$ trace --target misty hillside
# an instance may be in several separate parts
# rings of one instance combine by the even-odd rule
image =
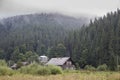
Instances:
[[[89,19],[85,17],[82,17],[78,19],[71,17],[63,15],[57,14],[50,14],[42,13],[40,14],[36,14],[24,15],[12,17],[4,19],[0,21],[0,37],[6,38],[4,37],[7,36],[8,36],[12,33],[14,32],[14,33],[18,32],[23,33],[28,31],[27,35],[28,33],[29,35],[29,31],[27,30],[32,30],[33,27],[34,29],[35,30],[35,29],[40,28],[40,30],[37,30],[41,32],[43,29],[47,30],[48,28],[50,32],[52,28],[54,33],[55,30],[53,29],[58,29],[56,30],[61,31],[60,29],[65,29],[62,31],[67,30],[71,30],[73,29],[80,28],[83,24],[87,24],[89,23]],[[35,34],[33,33],[37,31],[32,31],[34,32],[32,33],[33,35]],[[3,36],[4,34],[5,36]],[[31,37],[30,35],[29,37]],[[27,31],[24,31],[25,30]]]
[[[20,27],[18,28],[25,26],[42,26],[40,25],[44,26],[42,25],[49,26],[59,26],[69,28],[78,28],[82,26],[84,24],[88,24],[89,20],[87,17],[82,17],[77,19],[73,17],[63,15],[59,14],[55,13],[57,14],[47,13],[49,14],[45,13],[40,13],[42,14],[32,14],[26,15],[16,16],[8,18],[1,20],[1,25],[7,28],[13,28]]]
[[[9,54],[16,48],[14,47],[19,47],[23,45],[27,45],[28,46],[27,49],[28,51],[31,50],[36,52],[40,54],[39,50],[42,45],[43,45],[47,48],[55,45],[59,43],[63,43],[68,34],[71,30],[80,28],[83,24],[88,24],[89,22],[89,21],[86,17],[82,17],[78,19],[71,17],[59,14],[50,14],[43,13],[39,14],[33,14],[17,16],[12,17],[4,19],[0,21],[0,49],[4,50],[7,53],[5,54]],[[10,57],[10,55],[8,55],[6,57],[8,56],[8,60]]]

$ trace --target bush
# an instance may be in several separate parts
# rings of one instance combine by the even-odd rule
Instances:
[[[17,69],[23,66],[22,62],[17,62]]]
[[[13,75],[13,70],[9,68],[4,66],[0,66],[0,76],[5,75],[10,75],[8,76]]]
[[[118,71],[120,71],[120,65],[116,66],[118,67]]]
[[[18,71],[21,73],[28,74],[35,74],[36,70],[37,70],[39,65],[37,64],[29,64],[31,65],[21,67]]]
[[[106,71],[108,67],[107,66],[106,64],[102,64],[104,65],[99,65],[97,68],[97,70],[102,71]]]
[[[94,71],[97,69],[91,65],[86,65],[84,68],[85,70]]]
[[[0,66],[7,66],[7,64],[5,60],[0,60]]]
[[[62,74],[63,72],[61,68],[61,67],[56,66],[52,65],[49,65],[47,66],[49,70],[50,68],[51,74]]]
[[[13,75],[13,70],[8,67],[7,68],[7,64],[5,60],[0,60],[0,76],[5,75]]]
[[[40,75],[44,75],[57,74],[61,74],[62,73],[62,69],[60,67],[54,66],[42,66],[38,64],[35,63],[27,66],[21,67],[18,71],[21,73],[27,74]]]
[[[45,67],[40,67],[42,68],[38,68],[38,71],[37,69],[36,74],[41,75],[50,75],[51,73],[50,69],[49,69]]]
[[[31,69],[27,66],[23,67],[21,67],[18,71],[21,73],[27,74],[28,73],[29,74]]]

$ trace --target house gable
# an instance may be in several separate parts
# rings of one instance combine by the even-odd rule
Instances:
[[[62,67],[64,69],[74,69],[75,67],[73,64],[73,63],[70,57],[64,57],[60,58],[52,58],[48,61],[49,62],[45,64],[48,65],[54,65]]]

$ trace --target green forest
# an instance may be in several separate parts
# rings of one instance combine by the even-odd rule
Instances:
[[[99,66],[100,65],[106,64],[110,70],[116,70],[118,66],[119,64],[120,66],[120,10],[118,9],[117,11],[108,13],[104,16],[99,18],[95,18],[94,20],[90,20],[90,22],[88,25],[88,19],[84,18],[80,19],[72,18],[73,17],[64,16],[56,14],[41,14],[27,15],[17,16],[0,20],[0,59],[5,59],[8,63],[11,62],[15,63],[25,61],[31,62],[32,61],[37,61],[38,56],[45,55],[49,57],[49,58],[56,57],[64,57],[68,56],[71,57],[77,68],[83,68],[87,65],[91,65],[95,67]]]

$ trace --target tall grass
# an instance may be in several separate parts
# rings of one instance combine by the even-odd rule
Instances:
[[[75,73],[69,73],[68,75],[68,73],[56,75],[41,76],[26,75],[20,75],[6,76],[0,76],[0,80],[120,80],[120,73],[118,72],[97,72],[99,71],[95,72],[90,71],[89,75],[86,71],[81,71],[83,72]]]

